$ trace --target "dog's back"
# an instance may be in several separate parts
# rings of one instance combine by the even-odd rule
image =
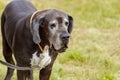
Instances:
[[[15,0],[13,1],[8,4],[3,12],[1,21],[1,25],[2,35],[7,41],[11,48],[12,44],[13,38],[14,35],[13,35],[15,31],[16,26],[15,25],[22,19],[24,19],[30,15],[35,11],[36,11],[36,10],[32,4],[26,0]],[[7,35],[7,40],[6,38]]]
[[[32,14],[36,9],[34,7],[31,3],[26,0],[17,0],[13,1],[7,5],[4,12],[2,13],[5,13],[7,19],[11,18],[10,19],[10,21],[12,17],[13,19],[16,18],[20,17],[18,18],[20,18],[24,16]],[[8,15],[8,13],[9,13],[9,14]]]

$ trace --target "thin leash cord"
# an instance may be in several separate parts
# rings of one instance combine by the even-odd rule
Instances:
[[[38,13],[40,10],[35,11],[31,16],[30,19],[30,23],[31,25],[34,15]]]
[[[41,46],[40,45],[39,43],[38,46],[42,53],[43,53],[43,50]]]
[[[30,67],[21,67],[8,63],[1,60],[0,59],[0,63],[12,69],[23,70],[32,70],[32,68]]]
[[[30,78],[32,80],[33,80],[33,72],[33,68],[38,68],[39,70],[43,69],[38,66],[26,67],[20,67],[13,64],[7,63],[9,62],[5,62],[1,60],[0,59],[0,63],[3,64],[3,65],[8,67],[8,68],[20,70],[30,70],[30,72],[32,75]],[[30,19],[30,25],[32,22],[32,20],[35,14],[36,14],[40,11],[35,11],[32,15]],[[37,44],[39,48],[42,52],[43,54],[43,50],[41,46],[39,45],[41,44]]]
[[[35,11],[32,15],[30,19],[30,23],[31,25],[34,15],[36,14],[40,11],[38,10],[39,11]],[[39,43],[37,44],[39,48],[42,52],[43,54],[43,50]]]
[[[5,62],[1,60],[0,59],[0,63],[12,69],[23,70],[33,70],[33,68],[38,68],[40,70],[42,69],[38,66],[26,67],[21,67],[11,64],[7,62]]]
[[[5,62],[1,60],[0,59],[0,63],[12,69],[23,70],[33,70],[33,68],[35,68],[42,69],[38,66],[26,67],[21,67],[11,64],[7,62]],[[36,14],[40,11],[38,10],[39,11],[35,11],[32,15],[30,19],[30,25],[32,22],[32,20],[35,14]],[[37,44],[39,48],[42,52],[43,54],[43,50],[41,46],[39,45],[41,44]]]

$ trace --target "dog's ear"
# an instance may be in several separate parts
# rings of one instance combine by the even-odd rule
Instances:
[[[72,16],[70,16],[68,15],[69,24],[68,28],[68,32],[71,33],[73,29],[73,20]]]
[[[41,40],[39,33],[39,27],[43,27],[44,23],[44,18],[39,18],[41,19],[34,19],[30,25],[30,30],[32,34],[34,43],[38,44],[42,41]]]

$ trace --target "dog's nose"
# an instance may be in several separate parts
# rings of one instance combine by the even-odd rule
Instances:
[[[61,34],[61,39],[64,41],[69,39],[70,38],[70,34],[68,33],[64,33],[66,34]]]

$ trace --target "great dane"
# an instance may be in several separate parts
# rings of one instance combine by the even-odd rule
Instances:
[[[1,19],[1,23],[2,41],[3,51],[3,55],[6,61],[7,62],[11,64],[15,65],[12,55],[13,55],[16,61],[16,65],[20,67],[29,67],[32,65],[38,65],[39,61],[40,63],[39,56],[40,58],[42,53],[37,44],[38,44],[44,49],[47,44],[49,47],[48,53],[47,56],[43,57],[43,62],[42,62],[44,66],[40,71],[39,76],[39,80],[49,80],[53,64],[58,54],[59,53],[63,52],[68,48],[68,44],[69,40],[73,27],[73,19],[71,16],[64,12],[59,10],[54,9],[50,9],[38,11],[29,1],[25,0],[14,0],[8,4],[5,8],[2,15]],[[30,80],[32,75],[30,71],[31,70],[27,70],[21,71],[23,70],[17,70],[17,80],[26,80],[26,79]],[[9,68],[7,69],[7,73],[5,79],[6,80],[10,80],[13,74],[14,70],[14,69]]]

